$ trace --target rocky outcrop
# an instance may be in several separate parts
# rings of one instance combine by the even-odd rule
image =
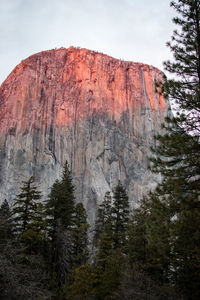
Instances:
[[[10,202],[18,191],[22,181],[34,175],[46,197],[53,182],[60,176],[65,159],[69,161],[73,174],[76,191],[77,201],[83,201],[87,208],[90,221],[93,222],[97,203],[100,203],[106,191],[113,189],[119,179],[121,180],[128,192],[132,205],[138,201],[142,194],[155,185],[158,177],[153,176],[147,168],[148,162],[149,148],[154,142],[153,136],[161,130],[161,124],[168,112],[168,107],[163,96],[156,92],[155,81],[162,79],[162,73],[154,67],[138,63],[121,61],[97,52],[71,47],[67,49],[60,49],[41,52],[30,57],[20,63],[7,78],[0,88],[0,199],[7,198]]]

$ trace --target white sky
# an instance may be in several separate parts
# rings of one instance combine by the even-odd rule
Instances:
[[[22,60],[35,53],[48,49],[73,46],[99,51],[114,57],[137,62],[142,62],[163,69],[162,62],[171,57],[170,51],[166,46],[166,42],[170,40],[174,26],[171,20],[173,16],[174,12],[170,5],[170,0],[0,0],[0,38],[1,42],[0,51],[0,85],[17,64]]]

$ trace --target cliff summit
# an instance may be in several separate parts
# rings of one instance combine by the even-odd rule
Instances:
[[[22,181],[33,175],[40,184],[40,190],[47,190],[58,177],[67,158],[71,167],[76,187],[77,200],[85,203],[91,223],[94,219],[96,205],[101,202],[106,191],[112,191],[119,178],[126,188],[133,206],[147,189],[154,186],[158,178],[152,175],[147,168],[148,162],[149,148],[154,142],[154,135],[161,131],[161,124],[168,113],[168,106],[164,98],[155,88],[156,81],[162,80],[162,73],[154,67],[138,63],[122,61],[90,50],[72,47],[46,51],[31,56],[20,63],[11,73],[0,87],[0,199],[7,198],[10,202],[18,191]]]

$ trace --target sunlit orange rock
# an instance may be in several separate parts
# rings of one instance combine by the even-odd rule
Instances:
[[[156,92],[155,83],[162,79],[162,73],[154,67],[138,63],[121,61],[100,53],[71,47],[67,49],[60,49],[41,52],[30,57],[20,63],[12,72],[0,87],[0,193],[2,200],[6,198],[11,201],[15,195],[22,181],[33,175],[40,184],[40,188],[46,196],[53,181],[59,177],[65,160],[69,161],[74,177],[77,199],[84,202],[89,212],[90,220],[94,219],[96,204],[101,202],[102,198],[107,190],[112,190],[119,178],[127,189],[133,205],[146,190],[154,185],[157,178],[147,170],[149,147],[154,142],[153,135],[161,130],[161,124],[168,112],[168,107],[163,96]]]

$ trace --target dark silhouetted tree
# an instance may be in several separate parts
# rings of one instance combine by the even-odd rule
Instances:
[[[12,213],[13,213],[13,221],[15,225],[15,230],[16,234],[20,235],[25,231],[27,230],[35,215],[35,213],[37,206],[38,200],[42,199],[41,198],[41,194],[37,189],[37,188],[34,183],[34,178],[30,177],[28,181],[23,182],[23,185],[21,189],[21,193],[18,194],[14,202]]]
[[[75,208],[74,221],[74,226],[72,236],[73,234],[73,243],[72,256],[73,263],[77,266],[79,266],[86,263],[88,259],[89,252],[88,247],[88,233],[89,225],[87,221],[87,216],[86,211],[82,203],[78,203]]]
[[[70,170],[67,161],[64,166],[61,180],[56,180],[51,189],[48,200],[46,202],[46,212],[48,223],[48,228],[50,243],[51,253],[51,257],[52,273],[56,274],[56,276],[59,286],[65,284],[68,274],[72,267],[73,261],[73,233],[75,213],[75,206],[74,187]]]
[[[6,199],[5,199],[0,208],[0,245],[2,245],[2,246],[6,244],[8,239],[10,239],[12,236],[12,226],[11,211],[8,203]]]
[[[106,233],[105,232],[111,236],[112,236],[112,198],[110,194],[110,192],[106,192],[103,201],[100,205],[98,209],[97,216],[95,223],[94,243],[94,244],[96,247],[101,237],[102,233]]]
[[[170,250],[171,254],[170,259],[170,267],[173,272],[171,279],[178,289],[185,294],[187,299],[198,299],[200,296],[200,290],[198,282],[200,281],[200,267],[199,263],[200,257],[200,207],[199,203],[200,191],[200,150],[199,139],[200,131],[199,127],[200,121],[200,4],[199,0],[179,0],[171,2],[171,6],[176,10],[179,16],[174,18],[174,22],[179,28],[173,32],[172,40],[168,44],[174,56],[174,60],[165,62],[165,69],[173,75],[172,79],[165,78],[161,85],[164,93],[176,106],[179,111],[175,117],[168,118],[164,127],[167,132],[163,135],[157,135],[157,146],[154,150],[155,156],[151,159],[152,163],[151,168],[153,172],[161,173],[163,177],[162,182],[155,191],[158,204],[162,215],[166,214],[170,216]],[[158,227],[151,231],[150,240],[159,241],[158,237],[161,219],[158,213],[154,214],[154,219],[152,227],[158,224]],[[157,260],[162,261],[166,251],[162,253],[157,253]],[[151,196],[148,201],[151,205]]]
[[[119,182],[114,191],[114,198],[112,210],[112,227],[113,239],[114,245],[113,243],[114,248],[117,248],[125,245],[127,234],[126,236],[128,226],[129,216],[129,202],[128,197],[126,191],[122,185],[119,180]]]

